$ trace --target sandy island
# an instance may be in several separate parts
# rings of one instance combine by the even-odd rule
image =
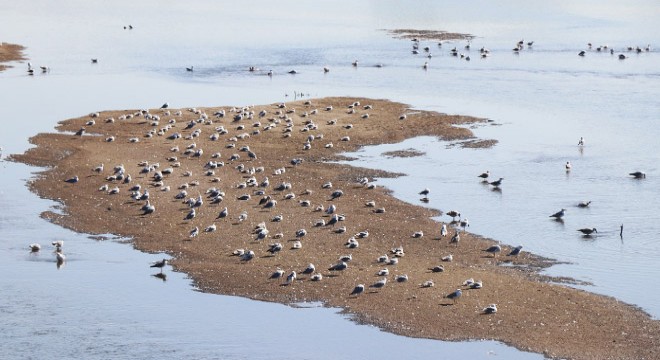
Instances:
[[[610,298],[571,288],[539,274],[539,270],[553,262],[524,252],[517,256],[505,256],[512,248],[506,244],[496,258],[483,251],[496,242],[462,232],[458,246],[449,243],[457,224],[449,224],[449,237],[440,237],[440,224],[429,217],[438,215],[442,204],[434,211],[397,200],[384,188],[358,182],[364,177],[377,186],[373,178],[394,175],[332,162],[364,145],[398,142],[416,136],[429,135],[471,146],[489,146],[492,141],[475,141],[469,129],[452,125],[485,122],[480,119],[413,110],[403,104],[374,99],[328,98],[287,103],[283,109],[274,104],[244,108],[220,107],[176,110],[170,109],[107,111],[61,122],[56,134],[40,134],[30,139],[36,146],[13,160],[49,168],[29,183],[37,195],[64,203],[65,215],[47,211],[43,216],[53,222],[78,231],[94,234],[110,233],[133,238],[136,249],[171,254],[173,267],[190,275],[201,290],[289,304],[305,301],[321,301],[328,306],[340,307],[360,321],[400,335],[447,340],[492,339],[551,357],[581,359],[660,359],[660,324],[638,308]],[[129,188],[139,183],[149,194],[156,211],[143,215],[144,202],[131,199]],[[204,198],[193,219],[184,220],[191,208],[175,195],[185,189],[189,198]],[[316,225],[332,218],[322,210],[333,204],[346,219],[334,225]],[[395,266],[377,262],[379,256],[395,257],[391,250],[402,245],[404,253]],[[131,183],[107,179],[119,163],[131,177]],[[328,271],[344,254],[353,256],[344,271]],[[356,248],[348,248],[349,238],[364,230],[370,233]],[[239,248],[256,253],[250,261],[231,254]],[[469,278],[483,281],[482,289],[470,289],[462,284]],[[224,193],[221,202],[213,204],[208,192],[212,188]],[[278,202],[270,209],[258,204],[266,194]],[[170,168],[173,172],[157,184],[153,174]],[[254,230],[261,222],[269,231],[261,241]],[[464,293],[455,303],[444,296],[460,288]],[[280,242],[283,249],[271,256],[268,245]],[[349,296],[357,284],[367,285],[363,294]],[[497,303],[497,314],[484,314],[484,307]],[[385,277],[389,282],[380,289],[368,287]],[[159,164],[158,168],[143,174],[144,163]],[[276,269],[283,269],[284,278],[269,279]],[[298,277],[286,286],[286,276],[295,270]],[[211,160],[224,163],[214,169],[204,168]],[[313,274],[303,273],[310,262],[317,267]],[[331,193],[342,189],[343,195],[331,201]],[[430,272],[431,267],[444,265],[444,272]],[[395,277],[406,274],[409,281],[397,282]],[[281,183],[290,183],[290,189],[276,190]],[[444,263],[441,258],[452,253],[453,261]],[[377,276],[381,269],[389,269],[389,276]],[[103,162],[105,168],[99,173],[92,170]],[[296,237],[298,229],[306,229],[306,236]],[[227,206],[227,218],[216,217]],[[196,226],[200,232],[195,238],[189,235]],[[315,273],[323,275],[320,281],[310,280]],[[72,134],[85,126],[83,137]],[[63,181],[77,175],[77,184]],[[284,218],[280,223],[272,220],[277,214]],[[215,223],[217,231],[203,231]],[[244,194],[252,196],[249,200],[237,200]],[[302,163],[292,166],[292,159],[301,159]],[[435,286],[420,286],[431,279]],[[345,234],[334,231],[345,225]],[[213,116],[224,109],[225,117]],[[251,158],[244,145],[257,157]],[[333,188],[321,188],[330,181]],[[239,222],[242,211],[248,217]],[[177,132],[182,138],[169,139]],[[242,120],[233,119],[243,111]],[[422,238],[412,235],[422,230]],[[261,187],[267,177],[270,185]],[[118,195],[108,192],[117,187]]]
[[[1,63],[16,61],[25,60],[23,53],[24,47],[20,45],[13,44],[2,42],[0,45],[0,71],[3,71],[10,67],[10,66]]]

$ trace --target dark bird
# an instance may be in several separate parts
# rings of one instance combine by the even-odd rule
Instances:
[[[189,66],[191,67],[186,67],[186,71],[191,72],[195,71],[194,70],[194,66]]]
[[[165,109],[169,107],[169,105],[167,102],[163,104],[160,108],[161,109]]]
[[[478,177],[484,180],[485,182],[486,180],[490,175],[490,173],[487,169],[487,171],[479,175]]]
[[[77,136],[82,136],[84,134],[85,130],[85,129],[86,128],[82,127],[74,134]]]
[[[450,211],[445,214],[451,217],[452,217],[452,221],[455,221],[455,218],[458,217],[460,218],[461,217],[461,213],[453,210]]]
[[[520,253],[523,246],[521,245],[515,247],[506,255],[509,256],[518,256]]]
[[[434,273],[440,272],[444,272],[444,267],[441,265],[436,265],[438,266],[433,266],[435,267],[428,269],[430,270]]]
[[[483,313],[486,314],[494,314],[497,312],[497,308],[496,304],[490,304],[485,308],[483,309]]]
[[[335,190],[331,195],[331,199],[329,200],[333,200],[342,196],[343,195],[343,191],[341,190]]]
[[[589,236],[594,233],[597,233],[597,229],[595,228],[583,228],[576,231],[578,231],[585,235],[585,236]]]
[[[160,268],[162,273],[162,271],[163,267],[168,263],[167,259],[162,259],[164,260],[158,261],[150,265],[150,267],[155,268]]]
[[[589,206],[591,202],[592,201],[583,201],[577,204],[577,206],[581,208],[585,208]]]
[[[267,251],[273,255],[283,249],[283,247],[281,243],[275,243],[269,245],[269,249]]]
[[[98,63],[98,59],[96,58],[92,58],[91,61],[93,63]]]
[[[497,180],[489,183],[489,184],[495,187],[499,187],[501,185],[504,178],[500,178]]]
[[[427,188],[424,189],[417,194],[427,196],[430,192],[431,191]]]
[[[228,210],[226,206],[218,215],[216,219],[225,218],[228,214]]]
[[[645,173],[640,171],[636,171],[628,174],[632,176],[636,179],[639,179],[646,178],[646,174]]]

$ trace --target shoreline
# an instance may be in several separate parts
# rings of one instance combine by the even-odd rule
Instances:
[[[103,135],[40,134],[30,139],[37,147],[11,158],[27,164],[50,167],[29,184],[39,196],[63,202],[65,214],[44,213],[44,218],[74,230],[92,234],[112,233],[133,238],[136,249],[149,252],[166,251],[176,259],[172,261],[177,270],[188,273],[200,290],[289,304],[302,301],[322,301],[326,306],[341,307],[355,319],[400,335],[448,340],[485,339],[501,341],[521,349],[551,356],[580,359],[611,358],[655,358],[660,351],[659,340],[648,336],[660,330],[659,323],[635,307],[612,298],[547,282],[538,270],[549,265],[540,258],[524,252],[511,263],[533,270],[499,266],[510,248],[504,245],[502,253],[493,259],[481,251],[496,242],[464,232],[458,248],[439,236],[439,223],[429,218],[438,212],[394,199],[385,188],[368,189],[356,182],[363,177],[383,177],[387,173],[326,162],[367,145],[398,142],[414,136],[431,135],[466,144],[493,145],[489,140],[474,139],[470,130],[452,125],[486,121],[464,116],[451,116],[425,111],[411,111],[406,105],[374,99],[325,98],[312,100],[309,106],[302,101],[287,103],[287,109],[296,108],[296,112],[275,116],[275,104],[254,107],[255,119],[234,122],[228,105],[226,118],[216,119],[212,114],[221,108],[199,108],[199,115],[184,109],[182,116],[165,116],[163,109],[149,111],[162,117],[157,127],[142,116],[120,121],[120,116],[138,111],[105,111],[93,118],[88,116],[61,122],[57,130],[75,132],[92,119],[97,123],[86,127],[86,132]],[[221,204],[210,204],[207,198],[193,221],[183,221],[189,208],[173,199],[179,185],[196,179],[201,185],[188,187],[189,198],[204,194],[209,187],[218,187],[227,193]],[[262,187],[235,188],[251,176],[234,169],[240,163],[266,170],[253,174],[259,182],[268,176],[272,185],[264,190],[279,202],[273,211],[256,206],[261,196],[242,202],[235,197]],[[123,163],[134,181],[149,189],[156,213],[142,216],[140,211],[143,201],[133,201],[128,195],[128,185],[105,181],[113,166]],[[137,163],[145,159],[166,169],[168,156],[177,156],[181,166],[163,181],[172,187],[170,193],[151,186],[151,174],[140,174]],[[330,218],[313,208],[334,203],[346,217],[347,233],[335,234],[329,226],[313,227],[315,220]],[[388,284],[376,293],[369,289],[359,296],[348,296],[357,283],[372,284],[383,277],[374,275],[381,268],[389,268]],[[385,266],[376,262],[376,258],[403,244],[405,254],[397,265]],[[300,273],[297,280],[288,286],[267,277],[277,268]],[[347,270],[336,276],[325,270],[343,254],[354,255]],[[215,176],[204,176],[203,166],[217,150],[226,166],[217,168]],[[343,246],[350,236],[365,229],[371,233],[353,250]],[[225,205],[230,209],[229,219],[217,219],[218,232],[202,233]],[[324,279],[316,283],[300,272],[312,261]],[[241,261],[230,253],[237,248],[253,249],[258,256],[249,261]],[[163,136],[143,137],[148,130],[163,128],[172,117],[177,125]],[[252,229],[263,220],[270,231],[270,237],[256,242]],[[192,141],[205,152],[201,157],[185,157],[181,154]],[[484,288],[470,291],[461,285],[466,278],[483,279]],[[290,249],[299,228],[308,230],[301,249]],[[189,130],[183,130],[187,122],[198,118],[205,112],[214,124],[199,123]],[[187,136],[200,127],[202,134],[194,139],[166,140],[175,131]],[[281,242],[285,248],[273,257],[267,256],[268,243]],[[461,287],[464,295],[455,305],[443,296]],[[228,150],[228,138],[257,130],[261,133],[233,141],[237,147]],[[229,132],[214,142],[208,138],[220,124]],[[121,188],[118,195],[109,195],[96,189],[105,184]],[[290,117],[294,125],[290,137],[284,138],[284,117]],[[498,304],[498,313],[484,316],[482,309],[493,302]],[[258,157],[252,161],[239,148],[247,144]],[[276,191],[272,188],[283,181],[292,183],[292,190]],[[364,204],[371,199],[386,212],[378,214]],[[324,136],[311,141],[311,150],[302,149],[309,134]],[[190,240],[188,233],[192,227],[199,226],[201,235]],[[330,202],[329,193],[342,188],[344,195]],[[105,171],[98,175],[90,170],[99,163],[105,163]],[[300,131],[310,118],[318,130]],[[81,178],[76,185],[61,181],[75,174]],[[430,273],[428,268],[442,264],[446,272]],[[347,114],[349,104],[360,101],[355,114]],[[236,219],[241,210],[249,213],[248,219],[239,223]],[[268,221],[279,213],[286,218],[281,224]],[[397,283],[394,276],[408,274],[410,281]],[[303,163],[294,167],[288,162],[293,158],[304,158]],[[432,279],[436,286],[424,289],[418,285]],[[440,257],[453,253],[453,262],[440,262]],[[332,180],[333,189],[321,189],[321,184]],[[283,200],[284,193],[294,192],[296,199]],[[411,238],[413,232],[423,230],[423,238]],[[234,153],[241,155],[239,162],[227,160]],[[273,176],[273,170],[284,167],[287,172]],[[179,154],[168,151],[175,144],[181,148]],[[260,120],[256,114],[263,109],[269,113]],[[310,207],[300,206],[299,200],[310,200]],[[116,136],[115,142],[105,142],[107,136]],[[272,237],[277,232],[285,236],[279,240]],[[222,178],[217,184],[210,181],[216,176]],[[350,136],[350,141],[339,141],[342,136]],[[194,176],[181,176],[188,169]],[[326,122],[337,118],[335,126]],[[128,143],[135,136],[140,142]],[[352,130],[342,127],[353,123]],[[408,112],[405,121],[398,118]],[[114,123],[104,122],[112,116]],[[369,103],[374,109],[363,109]]]
[[[1,72],[13,66],[3,64],[9,62],[26,60],[23,53],[25,47],[21,45],[13,44],[2,42],[0,45],[0,72]]]

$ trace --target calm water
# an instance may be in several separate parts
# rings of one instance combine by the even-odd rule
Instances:
[[[454,149],[431,137],[361,150],[357,165],[408,172],[408,178],[378,180],[404,199],[417,203],[417,192],[426,186],[432,189],[430,206],[443,210],[458,209],[471,221],[471,231],[572,264],[551,267],[549,275],[569,275],[595,284],[586,288],[640,306],[657,318],[660,314],[660,291],[647,285],[660,275],[660,245],[654,236],[660,229],[652,220],[660,210],[659,183],[660,54],[654,49],[619,61],[608,54],[589,52],[583,59],[575,55],[589,43],[614,47],[660,45],[659,5],[654,1],[638,1],[633,9],[612,1],[563,1],[537,5],[519,1],[445,4],[433,1],[323,1],[311,3],[254,1],[231,4],[197,1],[183,3],[147,1],[100,4],[77,1],[0,2],[0,40],[27,45],[32,64],[50,66],[50,73],[27,77],[25,63],[0,75],[0,104],[4,110],[0,140],[4,155],[28,149],[28,136],[51,130],[57,121],[99,110],[156,107],[167,100],[172,107],[257,104],[289,100],[296,91],[315,96],[366,96],[404,101],[417,108],[488,117],[501,125],[476,128],[477,136],[501,141],[491,150]],[[152,277],[147,263],[162,257],[134,252],[128,244],[96,241],[41,221],[37,215],[55,204],[31,195],[23,186],[34,170],[19,164],[0,162],[0,245],[7,260],[0,264],[2,290],[2,331],[8,340],[0,342],[0,350],[14,358],[43,358],[57,352],[65,357],[126,358],[184,357],[213,358],[333,358],[338,348],[361,357],[453,358],[458,354],[474,358],[539,358],[492,342],[450,343],[402,338],[348,322],[334,310],[316,307],[300,309],[190,291],[189,280],[168,270],[167,283]],[[406,27],[441,29],[475,34],[469,63],[449,56],[448,49],[466,43],[431,45],[433,58],[412,55],[410,41],[389,39],[381,29]],[[48,243],[65,238],[69,263],[58,271],[49,251],[30,257],[25,246],[32,242]],[[502,192],[494,192],[475,177],[487,168],[496,177],[505,177]],[[414,159],[386,159],[381,152],[415,147],[427,154]],[[534,47],[514,56],[510,50],[518,40],[535,41]],[[601,235],[590,240],[580,237],[577,228],[596,227]],[[562,207],[569,209],[563,226],[547,218]],[[649,173],[645,181],[632,181],[626,173],[639,169]],[[273,78],[245,71],[249,65],[276,72]],[[493,56],[482,61],[475,48],[490,47]],[[582,199],[594,201],[588,210],[573,207]],[[588,143],[581,152],[575,144],[581,135]],[[562,167],[571,160],[574,170],[567,176]],[[617,236],[620,223],[626,226],[623,241]],[[349,64],[357,58],[362,66],[355,69]],[[295,76],[286,74],[291,68],[301,72]],[[332,70],[326,75],[320,69],[327,65]],[[195,65],[193,74],[183,68]],[[429,60],[428,72],[420,67]],[[130,23],[133,31],[121,29]]]

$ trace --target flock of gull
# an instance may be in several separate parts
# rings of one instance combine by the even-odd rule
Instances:
[[[163,197],[185,204],[185,210],[181,214],[182,224],[189,226],[186,241],[218,230],[216,223],[199,224],[200,213],[208,213],[208,208],[217,207],[215,221],[233,220],[233,224],[239,225],[248,219],[251,207],[259,209],[257,216],[270,215],[251,229],[252,244],[257,245],[268,239],[272,239],[263,250],[243,248],[233,250],[231,254],[244,263],[258,260],[262,250],[271,258],[286,250],[294,251],[303,247],[306,239],[320,229],[331,229],[331,233],[348,236],[343,247],[353,253],[338,254],[337,261],[326,268],[319,269],[311,262],[303,269],[286,271],[277,267],[268,278],[273,280],[282,279],[281,286],[288,286],[306,276],[308,280],[315,282],[322,281],[325,276],[336,276],[346,271],[359,253],[360,243],[370,237],[369,229],[362,229],[351,235],[347,228],[349,215],[340,212],[341,202],[346,193],[330,181],[323,181],[317,185],[320,191],[327,192],[324,203],[314,204],[303,196],[312,194],[315,190],[294,191],[292,184],[286,180],[286,173],[294,170],[306,161],[302,158],[294,158],[267,170],[257,162],[260,157],[247,145],[239,145],[241,141],[281,128],[282,138],[290,138],[295,130],[308,134],[300,146],[304,152],[317,147],[329,148],[333,141],[350,141],[350,137],[338,135],[339,139],[327,139],[319,130],[325,127],[341,127],[347,134],[354,124],[339,125],[337,119],[328,120],[324,126],[313,121],[314,113],[339,111],[339,107],[327,106],[322,109],[314,109],[311,101],[305,101],[303,112],[283,104],[274,106],[274,113],[267,109],[257,111],[251,106],[219,110],[210,115],[199,109],[187,109],[197,119],[182,121],[183,111],[170,111],[167,102],[160,107],[158,115],[144,110],[104,120],[107,124],[121,123],[135,119],[144,120],[149,129],[141,138],[161,137],[171,147],[163,159],[168,165],[141,160],[134,169],[140,174],[134,178],[126,165],[120,164],[108,168],[102,163],[90,169],[96,180],[104,182],[97,190],[111,196],[126,196],[141,205],[139,215],[147,217],[157,213],[154,197]],[[354,298],[367,290],[377,292],[388,286],[390,269],[403,261],[405,253],[403,245],[385,250],[382,255],[370,261],[383,267],[377,271],[378,280],[371,284],[358,284],[348,295]],[[272,215],[271,211],[292,206],[308,208],[310,212],[319,214],[319,218],[308,228],[302,227],[293,234],[273,233],[268,229],[270,223],[284,222],[282,214]],[[444,213],[453,220],[440,224],[438,239],[448,239],[447,245],[459,247],[462,233],[469,225],[469,220],[461,217],[460,211],[451,210]],[[207,147],[223,138],[226,142],[223,146],[233,154],[222,156],[220,152],[205,153],[198,140],[207,129],[211,131]],[[354,102],[342,111],[348,119],[366,119],[373,106]],[[468,279],[457,289],[444,295],[453,304],[459,300],[466,289],[482,289],[484,282]],[[231,185],[233,196],[218,186],[227,179],[223,175],[233,171],[244,181]],[[376,187],[368,177],[354,179],[351,191],[367,191]],[[86,129],[95,125],[101,113],[91,113],[90,118],[73,136],[83,136]],[[481,250],[493,258],[503,251],[502,245],[496,244]],[[386,214],[386,209],[369,200],[363,205],[376,214]],[[164,259],[151,265],[162,270],[155,276],[165,280],[163,269],[169,261]],[[427,269],[430,274],[445,272],[446,265],[430,264]],[[193,172],[201,174],[213,186],[201,191],[202,182],[193,176]],[[76,175],[62,179],[71,186],[79,186],[82,177]],[[438,261],[447,264],[454,260],[454,254],[439,254]],[[409,274],[397,274],[392,281],[399,284],[409,281]],[[234,215],[230,213],[228,201],[245,208]],[[182,162],[209,158],[187,170]],[[435,287],[435,280],[429,279],[418,284],[422,288]],[[482,310],[485,315],[497,312],[496,304],[492,304]],[[414,239],[423,239],[426,234],[420,229],[409,236]],[[187,182],[173,185],[175,171]],[[511,249],[507,256],[520,255],[522,245]],[[142,142],[140,135],[126,139],[129,143]],[[119,136],[107,136],[104,141],[110,143],[118,141]],[[494,187],[502,186],[503,178],[488,183]],[[418,193],[428,200],[430,189],[424,189]],[[283,240],[289,236],[295,237],[288,247]],[[302,124],[293,120],[293,114],[302,119]],[[485,182],[489,176],[487,172],[480,176]],[[139,181],[149,181],[149,186],[143,186]],[[284,179],[278,182],[271,180],[279,177]]]

